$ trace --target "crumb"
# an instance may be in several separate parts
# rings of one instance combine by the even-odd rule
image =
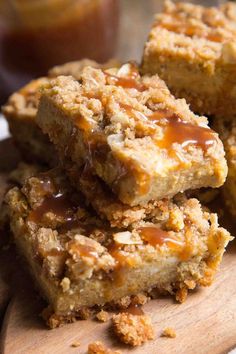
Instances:
[[[148,340],[154,339],[154,333],[153,328],[150,317],[146,315],[134,315],[127,313],[121,313],[117,315],[113,315],[112,319],[114,331],[121,341],[127,344],[134,346],[138,346],[142,344]]]
[[[107,311],[101,310],[100,312],[96,314],[96,316],[97,320],[103,322],[107,322],[109,319],[109,315]]]
[[[188,290],[185,288],[181,288],[183,289],[179,289],[176,293],[176,301],[180,302],[181,303],[185,302],[186,298],[187,298]]]
[[[89,318],[92,314],[92,310],[87,308],[83,308],[78,311],[77,310],[76,316],[74,315],[62,316],[55,313],[54,312],[51,306],[49,305],[48,307],[44,308],[40,315],[49,327],[50,329],[54,329],[62,326],[67,323],[74,323],[78,319],[84,320]]]
[[[131,297],[129,296],[125,296],[116,301],[114,303],[115,308],[121,309],[125,309],[129,307],[131,303]]]
[[[132,303],[132,305],[144,305],[148,302],[150,298],[146,295],[142,293],[140,293],[138,294],[133,296],[131,301]]]
[[[176,333],[174,329],[170,327],[166,327],[163,331],[161,335],[162,337],[175,338],[176,338]]]
[[[76,341],[72,343],[71,346],[72,347],[74,347],[75,348],[80,346],[82,344],[78,341]]]
[[[102,342],[96,341],[97,342],[90,343],[88,347],[88,354],[121,354],[121,352],[119,351],[114,351],[106,347]]]

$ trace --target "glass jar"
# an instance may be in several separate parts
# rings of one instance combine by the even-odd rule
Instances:
[[[118,26],[118,4],[119,0],[38,0],[34,1],[30,0],[6,0],[0,2],[0,96],[2,101],[12,92],[20,87],[34,77],[45,75],[50,67],[58,64],[83,58],[88,58],[93,59],[99,62],[103,62],[113,56],[116,48],[116,42]]]

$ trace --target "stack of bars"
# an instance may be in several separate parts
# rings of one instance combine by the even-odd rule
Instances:
[[[230,234],[218,225],[217,215],[203,208],[197,199],[187,197],[185,192],[203,187],[219,187],[225,183],[227,167],[223,145],[216,132],[209,128],[207,118],[193,113],[184,99],[175,99],[158,75],[146,73],[141,76],[139,67],[134,63],[118,64],[111,61],[102,67],[93,62],[83,61],[55,68],[49,72],[49,77],[36,80],[11,96],[3,109],[13,136],[24,156],[44,164],[43,172],[36,173],[34,169],[21,171],[21,187],[15,187],[8,192],[6,199],[11,227],[17,247],[24,256],[40,291],[52,309],[47,323],[53,327],[82,316],[95,306],[128,306],[138,299],[138,294],[171,293],[180,302],[184,301],[190,288],[211,285],[227,244],[231,238]],[[46,173],[46,166],[55,167]],[[146,70],[149,63],[144,59]]]
[[[157,14],[145,46],[141,70],[143,74],[158,74],[167,84],[173,94],[177,97],[185,98],[194,112],[211,116],[212,126],[218,133],[224,144],[229,171],[226,182],[222,188],[224,199],[233,218],[236,214],[236,86],[235,72],[236,68],[236,4],[232,2],[227,2],[218,8],[214,7],[207,8],[188,3],[174,3],[166,0],[163,13]]]

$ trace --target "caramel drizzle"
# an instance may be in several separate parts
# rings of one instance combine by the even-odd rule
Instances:
[[[152,122],[157,125],[163,126],[164,130],[165,129],[163,138],[156,141],[157,146],[161,148],[170,149],[174,143],[182,144],[183,149],[190,145],[195,145],[199,146],[204,150],[211,146],[215,143],[215,137],[212,130],[208,128],[192,124],[185,121],[181,120],[177,114],[167,109],[160,109],[148,115],[136,110],[131,106],[124,104],[120,104],[120,107],[131,117],[138,121],[143,120],[146,122]]]
[[[73,241],[70,244],[70,249],[74,250],[73,251],[73,253],[75,253],[79,252],[80,256],[85,257],[96,259],[98,259],[99,255],[98,254],[94,248],[88,245],[83,244],[79,244]]]
[[[164,28],[170,31],[181,34],[185,34],[187,36],[191,37],[196,36],[202,38],[204,38],[211,41],[220,43],[223,39],[221,35],[215,31],[204,31],[198,27],[196,26],[190,25],[186,23],[184,25],[182,22],[176,23],[167,23],[163,22],[159,25]]]
[[[142,92],[146,90],[146,86],[137,80],[138,76],[139,78],[139,73],[137,69],[134,66],[127,77],[119,77],[115,75],[109,74],[111,73],[104,72],[105,76],[110,79],[111,84],[122,87],[126,89],[135,89],[140,92]]]
[[[157,145],[161,148],[170,149],[174,143],[179,143],[184,149],[190,145],[194,145],[199,146],[205,151],[214,144],[216,140],[211,129],[195,125],[182,120],[175,114],[171,117],[165,118],[165,122],[166,124],[165,128],[164,137],[162,140],[157,141]],[[148,118],[154,120],[155,124],[157,122],[156,117],[155,113]],[[159,119],[159,113],[158,115],[158,121]]]
[[[124,309],[121,310],[122,313],[127,313],[131,314],[135,316],[140,316],[144,315],[144,312],[141,306],[142,305],[130,305],[128,308]]]
[[[46,175],[47,176],[42,176],[42,179],[40,181],[42,188],[46,195],[44,199],[40,205],[36,209],[32,210],[29,216],[29,220],[38,223],[42,222],[44,215],[50,212],[54,214],[63,218],[65,222],[71,222],[73,219],[73,215],[75,210],[75,206],[65,193],[60,191],[55,191],[55,186],[50,177]]]
[[[155,247],[158,245],[160,246],[164,244],[165,243],[169,245],[167,246],[174,247],[182,247],[183,243],[180,241],[171,237],[170,236],[167,231],[165,231],[158,227],[152,227],[141,227],[138,231],[140,234],[142,239],[146,241],[149,244]]]
[[[70,200],[68,200],[67,196],[62,193],[59,192],[59,193],[46,197],[43,201],[41,205],[31,212],[29,219],[32,221],[37,222],[42,222],[44,215],[50,212],[58,216],[61,216],[67,222],[72,220],[73,214],[73,208],[72,204]]]

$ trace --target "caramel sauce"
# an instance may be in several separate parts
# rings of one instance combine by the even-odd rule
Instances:
[[[110,83],[116,86],[120,86],[126,89],[135,89],[138,91],[142,92],[146,90],[146,86],[140,82],[137,79],[139,75],[138,71],[133,69],[132,71],[131,69],[130,75],[126,77],[120,77],[104,72],[107,78],[109,77]]]
[[[40,185],[44,194],[53,194],[51,193],[55,192],[55,187],[50,177],[50,176],[45,174],[44,176],[43,172],[41,175],[39,175],[41,179],[40,180]]]
[[[161,148],[170,149],[174,143],[181,144],[183,148],[184,148],[190,145],[196,145],[201,147],[205,151],[211,146],[215,144],[215,137],[211,129],[191,124],[180,119],[177,115],[173,114],[173,115],[165,118],[165,124],[166,122],[164,136],[161,140],[157,141],[157,145]],[[157,117],[159,117],[159,112],[155,112],[148,118],[155,121],[155,124],[158,120]]]
[[[219,34],[215,33],[211,33],[207,35],[206,38],[207,39],[211,41],[218,42],[222,42],[222,36]]]
[[[167,232],[162,230],[162,229],[155,227],[143,227],[139,229],[142,239],[143,239],[149,244],[153,246],[161,245],[166,242],[169,238],[169,236]]]
[[[141,112],[135,109],[131,106],[127,104],[121,103],[119,104],[121,109],[123,109],[128,116],[135,119],[135,120],[142,119],[146,121],[148,121],[148,120],[144,113]]]
[[[184,34],[191,37],[196,36],[202,38],[204,38],[211,41],[218,42],[222,42],[222,37],[220,34],[211,32],[209,33],[204,32],[203,30],[198,27],[187,24],[188,23],[184,24],[180,22],[178,23],[161,23],[161,26],[166,29],[173,32],[177,33]]]
[[[183,243],[176,239],[169,236],[168,232],[165,231],[157,227],[143,227],[138,230],[139,231],[141,236],[146,242],[154,247],[158,245],[162,246],[165,242],[168,246],[173,248],[183,247]]]
[[[59,228],[59,232],[64,233],[65,233],[74,229],[77,229],[82,227],[82,226],[81,222],[73,217],[69,217],[63,225]]]
[[[127,267],[133,267],[135,264],[135,259],[133,255],[132,254],[128,254],[128,255],[122,253],[121,250],[120,246],[115,243],[114,243],[108,247],[108,251],[113,258],[114,258],[116,262],[116,266],[111,276],[113,281],[118,286],[122,286],[125,280],[125,274]]]
[[[116,268],[120,268],[126,265],[127,263],[127,256],[120,252],[121,250],[120,246],[115,243],[112,244],[112,245],[108,247],[108,251],[112,257],[116,260]]]
[[[157,141],[157,145],[161,148],[170,149],[173,144],[176,143],[181,144],[183,148],[191,144],[200,146],[204,150],[213,145],[215,141],[215,138],[211,129],[195,125],[187,122],[180,119],[177,114],[167,109],[160,109],[151,114],[146,116],[143,113],[136,110],[131,106],[121,103],[120,106],[129,116],[135,119],[142,119],[146,121],[151,121],[156,124],[164,126],[165,130],[163,140]]]
[[[197,27],[179,22],[180,23],[161,23],[161,26],[166,29],[173,32],[187,35],[188,36],[192,36],[197,35],[197,30],[199,30]]]
[[[94,160],[102,164],[106,161],[107,157],[108,152],[109,154],[110,149],[108,145],[106,140],[106,136],[102,133],[104,132],[96,131],[98,132],[93,132],[93,134],[92,135],[88,137],[87,141],[89,153],[88,160],[88,161],[91,167],[93,165]]]
[[[78,116],[74,118],[75,123],[78,128],[86,132],[90,130],[92,127],[88,120],[83,117],[82,115],[78,115]]]
[[[72,219],[73,215],[74,207],[70,200],[69,200],[67,196],[59,192],[59,193],[48,196],[44,199],[41,205],[31,212],[29,216],[29,220],[35,222],[35,223],[42,222],[44,215],[50,212],[65,219],[65,221],[69,221]]]
[[[74,244],[73,247],[75,251],[79,252],[80,256],[85,257],[96,259],[99,257],[98,254],[93,247],[86,245],[78,244]]]
[[[70,157],[74,149],[75,143],[76,143],[77,133],[77,129],[75,128],[73,128],[70,135],[70,141],[69,139],[68,144],[66,148],[65,149],[65,156],[66,156]]]
[[[48,251],[44,252],[44,257],[51,257],[66,256],[67,254],[67,252],[56,248],[54,248]]]
[[[132,314],[132,315],[136,316],[140,316],[144,315],[144,312],[140,305],[131,305],[127,308],[122,310],[121,312],[126,313]]]

